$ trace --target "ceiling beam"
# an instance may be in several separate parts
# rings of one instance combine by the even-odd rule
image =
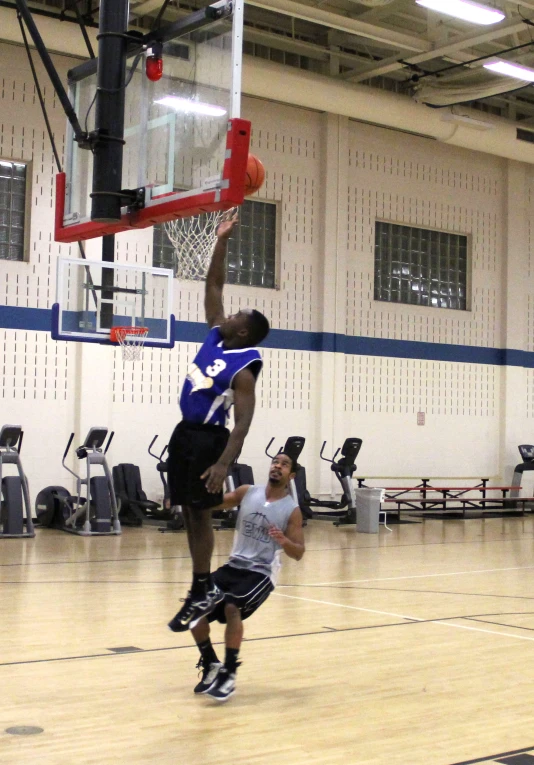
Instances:
[[[389,4],[382,6],[378,6],[375,8],[371,8],[360,13],[357,18],[362,21],[374,23],[381,20],[383,18],[389,16],[399,10],[405,5],[404,0],[392,0]],[[356,2],[359,0],[349,0],[352,2]]]
[[[330,60],[331,56],[335,56],[343,65],[350,66],[356,66],[366,61],[363,57],[356,54],[347,53],[303,40],[292,38],[286,35],[281,35],[274,32],[269,32],[249,26],[245,26],[244,31],[244,37],[245,41],[255,43],[286,52],[304,56],[326,63]]]
[[[386,28],[360,21],[356,18],[352,18],[290,0],[247,0],[247,5],[258,7],[324,26],[328,28],[341,30],[350,34],[372,40],[385,44],[395,49],[419,53],[428,52],[431,48],[431,43],[421,37],[406,34]]]
[[[424,53],[408,56],[401,62],[393,57],[384,60],[377,65],[369,66],[364,71],[360,70],[343,74],[343,78],[355,83],[374,77],[386,74],[404,67],[406,63],[417,64],[436,58],[450,57],[453,53],[459,62],[466,62],[472,59],[473,55],[462,52],[467,48],[472,48],[485,43],[495,41],[505,36],[512,35],[526,29],[525,23],[516,19],[511,19],[494,26],[491,31],[482,32],[477,35],[470,34],[459,37],[452,41]]]
[[[158,12],[162,6],[163,0],[141,0],[137,3],[133,2],[130,5],[130,14],[137,16],[143,16],[152,14]]]

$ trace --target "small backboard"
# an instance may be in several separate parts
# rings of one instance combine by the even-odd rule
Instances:
[[[143,327],[148,329],[144,347],[173,348],[175,335],[175,318],[172,312],[173,270],[118,263],[59,257],[57,267],[57,282],[56,301],[52,310],[52,337],[56,340],[68,340],[113,345],[110,335],[112,327]]]
[[[143,191],[136,205],[122,208],[120,221],[91,221],[91,194],[93,190],[93,153],[76,142],[71,125],[67,124],[65,171],[56,177],[55,240],[62,242],[73,242],[151,225],[204,212],[228,209],[243,202],[251,123],[240,118],[243,0],[220,0],[204,9],[178,19],[161,31],[163,72],[162,78],[154,82],[146,76],[145,63],[150,50],[148,41],[129,51],[126,68],[125,106],[122,189]],[[98,59],[84,63],[69,72],[69,96],[79,121],[89,135],[95,128]],[[205,12],[206,18],[199,21],[197,16]]]

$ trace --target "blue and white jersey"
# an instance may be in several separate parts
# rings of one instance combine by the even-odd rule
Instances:
[[[235,375],[248,366],[256,379],[261,371],[262,359],[256,348],[226,349],[223,345],[223,339],[218,327],[213,327],[199,350],[188,372],[180,397],[180,406],[184,420],[192,422],[225,426],[235,397],[232,386]]]

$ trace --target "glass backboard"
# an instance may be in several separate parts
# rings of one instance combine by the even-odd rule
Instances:
[[[112,344],[109,337],[111,327],[145,327],[149,330],[144,347],[172,348],[174,344],[175,319],[172,313],[173,270],[116,263],[69,258],[58,258],[56,302],[53,307],[52,326],[52,339]]]
[[[144,207],[133,212],[124,207],[122,221],[110,223],[91,221],[91,200],[93,169],[93,153],[89,150],[80,148],[69,124],[67,131],[67,152],[64,178],[57,177],[56,241],[73,241],[90,238],[210,210],[227,209],[242,202],[251,123],[240,119],[242,21],[242,0],[231,4],[224,0],[214,6],[232,10],[228,15],[163,44],[163,77],[154,83],[145,74],[145,52],[132,55],[127,61],[125,101],[125,117],[122,189],[145,189]],[[83,129],[89,133],[94,130],[97,73],[70,82],[70,98]]]

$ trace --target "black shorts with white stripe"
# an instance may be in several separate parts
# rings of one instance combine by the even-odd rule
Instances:
[[[225,603],[232,603],[239,609],[243,620],[251,616],[265,601],[274,588],[270,578],[258,572],[237,568],[229,564],[225,564],[213,573],[213,581],[223,592],[225,597],[207,617],[210,622],[216,621],[226,624]]]

